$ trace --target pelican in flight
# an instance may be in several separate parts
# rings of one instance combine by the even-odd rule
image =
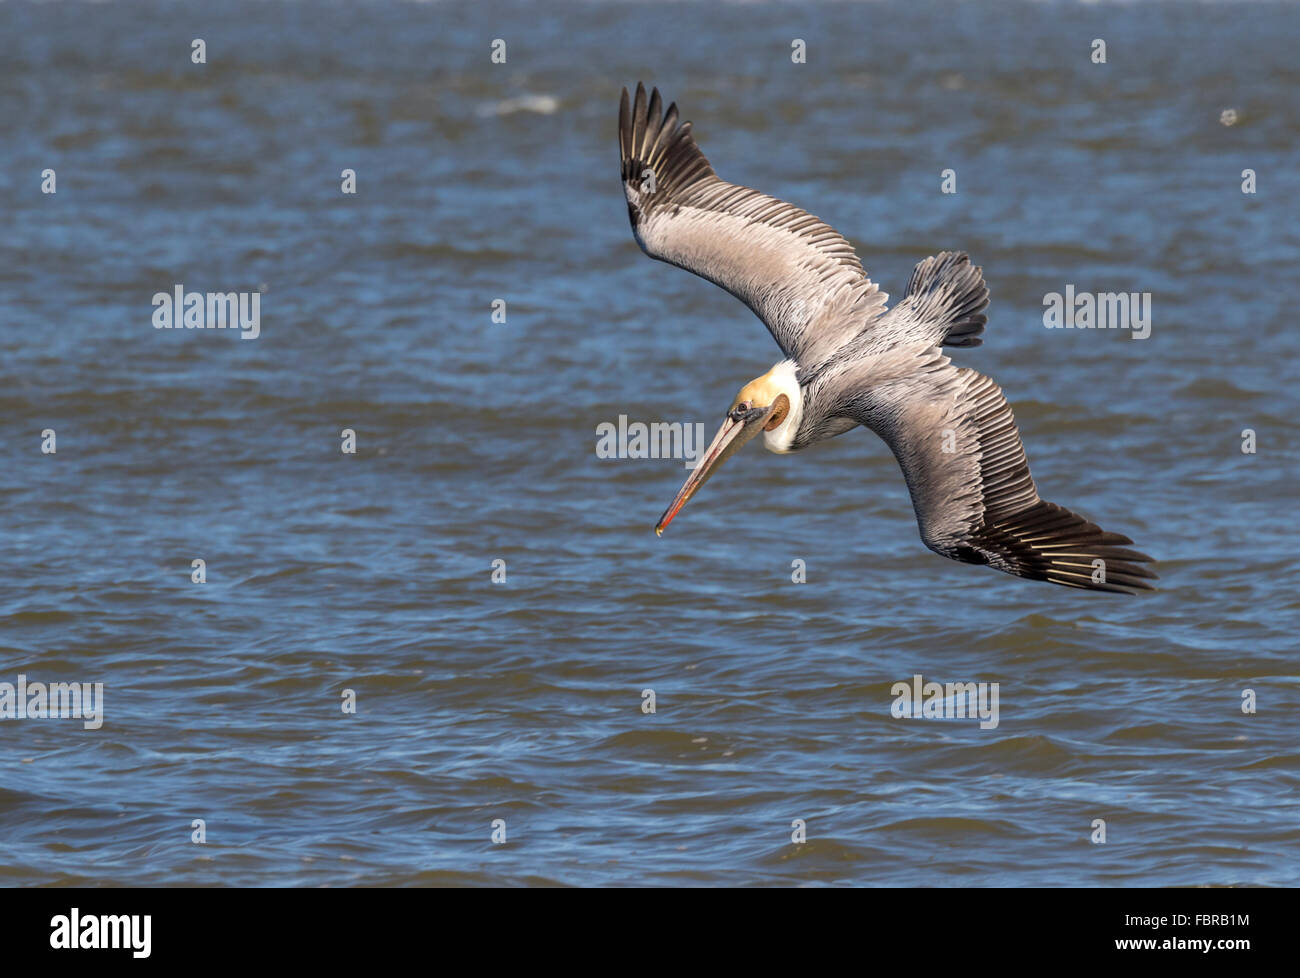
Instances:
[[[633,235],[647,255],[693,272],[735,295],[765,324],[786,358],[737,393],[714,440],[656,526],[659,535],[728,457],[761,433],[769,451],[794,452],[862,425],[878,434],[894,453],[907,483],[924,545],[943,556],[1026,578],[1086,589],[1131,593],[1152,588],[1149,556],[1126,547],[1133,541],[1039,497],[1008,402],[995,381],[969,368],[954,366],[941,348],[978,346],[987,320],[988,291],[980,269],[964,253],[944,252],[917,264],[901,301],[886,309],[887,296],[871,281],[849,242],[821,220],[790,204],[718,178],[672,103],[664,112],[659,92],[638,84],[634,99],[623,89],[619,119],[622,178]]]

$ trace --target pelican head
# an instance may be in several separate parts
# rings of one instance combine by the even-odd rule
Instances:
[[[787,451],[797,425],[801,398],[796,376],[796,366],[790,361],[785,361],[773,367],[769,372],[745,385],[736,396],[727,412],[722,426],[673,501],[655,526],[656,534],[660,535],[686,503],[728,458],[760,433],[764,433],[767,447],[776,452]]]

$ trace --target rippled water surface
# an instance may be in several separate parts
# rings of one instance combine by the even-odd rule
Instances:
[[[0,682],[103,682],[104,724],[34,718],[0,720],[0,883],[407,885],[412,883],[1045,885],[1300,884],[1300,835],[1295,522],[1300,162],[1300,7],[1263,4],[856,4],[0,4],[0,503]],[[916,261],[945,248],[970,251],[993,290],[985,345],[954,357],[997,378],[1014,405],[1041,493],[1133,538],[1159,560],[1160,590],[1136,598],[1076,592],[944,560],[923,548],[895,460],[862,429],[792,457],[747,449],[657,539],[650,529],[686,474],[680,460],[597,458],[596,426],[619,419],[716,424],[737,389],[780,357],[760,323],[722,290],[642,255],[629,233],[614,132],[620,88],[641,78],[678,100],[719,174],[796,202],[842,230],[884,290],[899,296]],[[192,291],[261,291],[261,335],[153,329],[151,297],[180,283]],[[1000,683],[1000,725],[891,717],[891,685],[913,677]],[[1044,329],[1042,296],[1065,289],[1151,292],[1152,334]],[[339,192],[344,168],[356,170],[357,194]],[[1107,64],[1091,63],[1093,38],[1107,41]],[[791,844],[792,820],[806,820],[807,844]],[[206,41],[207,64],[191,63],[192,39]]]

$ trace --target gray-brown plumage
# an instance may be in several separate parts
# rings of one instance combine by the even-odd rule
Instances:
[[[1148,555],[1127,548],[1132,542],[1038,496],[1010,408],[997,384],[977,371],[953,365],[941,348],[980,345],[989,295],[981,271],[962,253],[945,252],[918,263],[901,301],[886,309],[887,296],[869,279],[851,245],[831,227],[795,206],[717,178],[673,104],[664,112],[657,88],[648,96],[639,83],[634,100],[623,90],[619,122],[622,176],[633,233],[645,253],[698,274],[735,295],[764,322],[787,358],[744,388],[733,402],[721,431],[656,527],[660,533],[698,488],[742,445],[761,433],[770,451],[791,452],[862,425],[879,434],[897,458],[910,492],[923,541],[931,550],[956,560],[990,566],[1018,576],[1087,589],[1130,593],[1153,587]]]

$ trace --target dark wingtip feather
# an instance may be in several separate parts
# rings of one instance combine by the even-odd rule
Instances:
[[[630,105],[628,88],[624,86],[621,94],[619,114],[619,135],[620,157],[621,161],[626,160],[628,155],[627,135],[630,129]]]
[[[922,316],[933,323],[941,345],[951,347],[972,347],[982,344],[978,338],[985,330],[987,316],[983,313],[989,303],[989,291],[983,277],[982,267],[973,265],[965,252],[943,252],[917,263],[902,299],[911,304],[918,316]]]
[[[1154,561],[1145,553],[1116,546],[1133,544],[1126,535],[1103,530],[1094,523],[1063,507],[1040,499],[1033,505],[1003,518],[993,525],[981,527],[973,537],[976,547],[996,558],[989,561],[1001,569],[1018,576],[1082,589],[1126,593],[1155,589],[1150,582],[1158,579],[1158,574],[1144,565]],[[1094,580],[1094,562],[1099,560],[1103,580]]]
[[[664,101],[656,86],[648,94],[643,82],[638,82],[631,100],[625,87],[620,103],[619,136],[623,182],[640,181],[647,167],[655,173],[656,193],[638,204],[647,211],[669,205],[677,193],[683,192],[700,180],[714,176],[712,169],[692,138],[690,122],[680,123],[675,101],[663,110]]]

